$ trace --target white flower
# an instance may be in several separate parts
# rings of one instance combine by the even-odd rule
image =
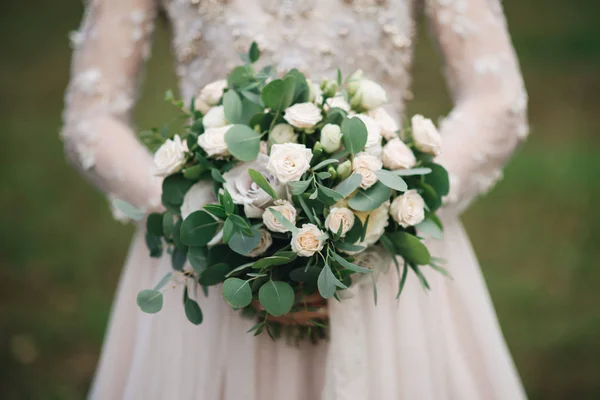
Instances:
[[[398,138],[394,138],[387,143],[383,148],[382,159],[384,167],[390,170],[405,169],[412,168],[416,163],[416,159],[411,149],[403,142]]]
[[[322,118],[321,109],[314,104],[309,102],[304,103],[298,103],[293,105],[285,110],[284,118],[288,123],[297,128],[304,129],[312,129]]]
[[[392,203],[390,210],[390,213],[394,220],[404,228],[418,224],[424,220],[424,210],[425,204],[423,198],[414,189],[406,191],[403,195],[396,197]]]
[[[225,117],[224,106],[216,106],[211,108],[204,116],[202,120],[205,129],[221,127],[228,125],[228,123]]]
[[[368,247],[376,243],[383,234],[384,234],[385,230],[389,223],[389,213],[390,201],[388,200],[376,209],[369,212],[356,212],[356,217],[358,217],[363,225],[366,221],[367,217],[369,218],[367,229],[364,240],[360,242],[355,243],[361,246]]]
[[[279,196],[285,195],[285,186],[280,184],[276,177],[268,171],[267,167],[268,157],[263,154],[259,154],[256,160],[248,163],[240,163],[222,175],[226,182],[223,186],[230,194],[235,204],[240,204],[244,206],[244,213],[249,218],[260,218],[263,214],[265,209],[273,203],[273,199],[251,179],[248,173],[249,168],[259,171],[265,177],[267,181],[275,190]]]
[[[345,237],[346,233],[354,226],[355,217],[353,212],[349,208],[343,207],[332,207],[325,221],[325,227],[334,233],[337,233],[341,225],[341,237]]]
[[[293,234],[291,245],[292,251],[296,252],[299,256],[308,257],[323,249],[325,238],[324,239],[325,234],[315,225],[311,224],[304,224],[300,230],[297,233]]]
[[[229,152],[225,140],[225,133],[230,129],[232,125],[228,125],[222,127],[205,129],[205,132],[198,137],[198,145],[203,148],[209,157],[222,158],[220,157],[228,156]]]
[[[263,222],[268,229],[274,232],[278,232],[282,233],[288,231],[288,229],[280,223],[270,211],[272,209],[279,212],[288,220],[294,225],[296,221],[297,212],[293,204],[286,200],[280,200],[275,201],[274,205],[270,207],[266,210],[262,216]]]
[[[355,155],[352,166],[354,172],[360,174],[362,177],[361,188],[366,189],[370,187],[377,182],[378,179],[375,172],[379,170],[383,167],[381,160],[367,153],[362,152]]]
[[[336,95],[335,97],[329,98],[326,101],[324,109],[327,111],[331,108],[339,108],[349,113],[351,109],[349,104],[342,95]]]
[[[307,148],[302,144],[285,143],[287,144],[274,144],[271,148],[270,158],[267,166],[268,170],[276,176],[281,182],[285,183],[293,181],[298,181],[302,176],[310,167],[310,163],[312,156],[311,150]]]
[[[317,104],[321,104],[323,100],[322,91],[319,85],[307,79],[307,83],[309,90],[309,101],[314,103]]]
[[[180,209],[182,218],[185,219],[192,213],[199,210],[202,210],[204,205],[216,203],[217,199],[214,193],[213,186],[212,184],[206,181],[199,181],[199,182],[190,187],[184,196],[183,202]]]
[[[380,107],[369,111],[367,114],[369,116],[379,125],[381,130],[381,134],[386,140],[390,140],[397,137],[398,126],[396,122],[384,108]]]
[[[187,146],[186,142],[182,141],[179,135],[175,135],[173,139],[166,140],[156,152],[154,156],[155,176],[168,176],[180,170],[185,165],[186,161]]]
[[[439,155],[441,150],[442,140],[435,126],[431,120],[417,114],[413,116],[411,120],[412,130],[412,135],[416,148],[423,152],[435,155]]]
[[[356,116],[363,122],[367,130],[367,141],[365,147],[367,149],[371,147],[376,147],[377,145],[381,145],[381,129],[378,123],[372,118],[367,115],[363,114],[357,114]]]
[[[321,129],[321,134],[320,141],[322,145],[324,150],[329,153],[333,153],[340,149],[341,145],[341,141],[342,135],[340,126],[333,124],[327,124]]]
[[[272,143],[278,144],[289,143],[297,143],[298,135],[294,132],[294,128],[291,125],[283,123],[275,125],[269,134],[269,139],[270,137]]]
[[[246,255],[249,257],[254,258],[259,256],[265,252],[272,244],[272,236],[268,231],[264,229],[259,230],[261,236],[260,240],[258,244],[251,252]]]
[[[360,99],[360,104],[362,108],[369,110],[379,107],[384,104],[388,101],[386,92],[380,85],[373,81],[366,79],[361,79],[359,87],[355,95],[357,97]]]
[[[200,94],[196,97],[194,105],[196,109],[200,110],[202,113],[206,113],[211,107],[217,105],[222,96],[223,96],[224,90],[227,86],[227,80],[219,80],[208,84],[201,90]]]

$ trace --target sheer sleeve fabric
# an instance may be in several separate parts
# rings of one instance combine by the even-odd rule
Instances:
[[[138,88],[138,79],[144,63],[150,52],[150,44],[156,9],[154,0],[92,0],[88,2],[80,31],[72,33],[71,40],[74,47],[71,77],[66,96],[66,105],[63,117],[64,123],[62,134],[68,159],[110,197],[125,200],[136,206],[148,210],[160,205],[161,180],[153,175],[151,155],[137,139],[129,124],[130,114],[136,99]]]
[[[426,0],[426,13],[445,62],[445,72],[455,107],[441,123],[440,129],[444,143],[438,161],[449,170],[451,181],[451,191],[447,199],[447,208],[459,212],[463,210],[479,195],[489,190],[502,175],[502,168],[517,146],[528,134],[526,112],[527,98],[515,53],[511,43],[502,9],[498,0]]]

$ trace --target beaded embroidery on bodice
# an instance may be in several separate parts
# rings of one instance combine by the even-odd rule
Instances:
[[[180,79],[184,98],[189,98],[206,83],[223,77],[223,73],[239,63],[239,53],[247,50],[252,41],[257,41],[263,53],[261,62],[276,65],[283,71],[297,68],[316,81],[324,77],[333,78],[337,67],[346,75],[357,69],[362,69],[373,79],[384,85],[388,91],[395,113],[401,114],[409,83],[409,72],[412,55],[412,39],[414,28],[412,13],[412,0],[398,1],[376,0],[163,0],[163,5],[171,22],[174,36],[174,50],[177,60],[177,73]]]

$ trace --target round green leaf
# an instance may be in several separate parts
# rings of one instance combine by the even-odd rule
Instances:
[[[216,234],[220,225],[220,222],[207,212],[200,210],[201,211],[196,211],[189,215],[183,222],[180,229],[181,237],[181,242],[188,246],[204,246],[211,241]]]
[[[244,125],[237,124],[232,126],[225,134],[225,142],[230,153],[239,160],[247,162],[255,160],[260,150],[260,135],[249,127]]]
[[[399,176],[387,170],[382,169],[377,171],[376,170],[376,175],[381,183],[392,189],[399,191],[404,192],[408,189],[406,182]]]
[[[420,239],[413,235],[406,232],[395,232],[388,235],[392,241],[397,252],[406,262],[421,265],[426,265],[430,262],[431,256],[426,246]]]
[[[368,135],[366,127],[360,118],[356,117],[352,118],[345,118],[342,123],[341,128],[342,134],[342,141],[346,150],[353,154],[359,153],[363,149],[367,142]]]
[[[245,235],[244,233],[238,230],[233,233],[229,239],[228,244],[231,249],[237,253],[242,255],[246,255],[258,246],[261,237],[261,233],[256,229],[251,229],[252,236]]]
[[[325,299],[333,297],[338,287],[343,288],[347,288],[344,284],[338,280],[331,270],[330,266],[327,264],[325,264],[318,277],[317,284],[320,295]]]
[[[242,308],[248,306],[252,300],[252,293],[249,282],[238,278],[228,278],[223,283],[222,291],[225,301],[233,308]]]
[[[211,286],[223,282],[226,276],[231,270],[228,264],[223,263],[219,263],[210,266],[202,273],[199,279],[199,284],[206,286]]]
[[[197,302],[187,297],[184,302],[184,308],[186,316],[189,321],[195,325],[201,324],[203,320],[203,315],[201,310]]]
[[[295,297],[293,289],[288,283],[280,281],[268,281],[259,289],[259,300],[264,309],[270,314],[277,317],[287,314],[293,306]]]
[[[424,179],[427,184],[431,186],[435,190],[439,197],[445,196],[449,193],[450,186],[448,173],[445,168],[438,164],[431,163],[425,166],[431,169],[431,173],[425,175]]]
[[[140,308],[143,312],[152,314],[158,312],[162,309],[163,303],[163,297],[162,293],[157,290],[143,290],[138,293],[137,298],[137,303]]]
[[[183,202],[184,197],[189,188],[195,183],[187,179],[181,174],[175,174],[165,178],[162,184],[162,197],[163,201],[175,206],[180,206]]]
[[[282,79],[274,79],[266,85],[263,89],[261,93],[261,98],[265,106],[274,110],[277,110],[280,106],[281,102],[284,92],[284,83]]]
[[[163,232],[163,218],[162,214],[158,213],[150,213],[147,219],[147,231],[151,234],[155,236],[162,236]]]
[[[365,212],[374,210],[380,206],[389,199],[392,193],[392,189],[380,182],[378,182],[366,190],[362,189],[358,191],[356,195],[349,200],[349,204],[352,209]]]
[[[233,90],[228,90],[223,97],[223,102],[225,117],[228,122],[233,124],[241,122],[242,110],[242,102],[238,94]]]

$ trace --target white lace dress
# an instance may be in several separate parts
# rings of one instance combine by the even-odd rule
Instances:
[[[142,225],[132,244],[120,284],[98,370],[90,395],[94,399],[127,399],[276,400],[315,399],[338,400],[446,399],[465,400],[521,399],[526,397],[505,343],[475,257],[458,217],[471,200],[486,190],[501,176],[501,167],[527,132],[525,91],[498,0],[427,0],[423,6],[444,58],[446,74],[456,106],[440,127],[445,144],[439,161],[451,172],[453,189],[442,212],[446,239],[428,243],[434,254],[445,259],[454,280],[428,270],[431,291],[426,294],[411,276],[399,302],[394,299],[398,281],[394,269],[378,280],[379,303],[375,307],[370,286],[356,288],[351,299],[330,302],[331,340],[316,346],[308,344],[297,346],[244,333],[254,322],[243,319],[226,305],[214,287],[208,297],[198,296],[205,316],[202,326],[191,325],[183,315],[181,285],[166,292],[164,310],[154,316],[140,313],[134,300],[138,290],[152,286],[171,267],[169,258],[150,259],[144,243]],[[295,67],[316,78],[335,76],[333,68],[340,66],[345,75],[359,68],[386,86],[392,102],[390,110],[401,117],[409,90],[415,10],[422,7],[410,0],[99,0],[89,0],[81,30],[72,35],[74,50],[73,73],[67,96],[63,136],[69,158],[104,192],[150,210],[160,206],[160,180],[151,175],[151,156],[137,140],[128,123],[138,88],[138,78],[150,51],[150,41],[157,12],[163,9],[172,26],[173,44],[183,98],[189,98],[205,84],[222,77],[238,61],[238,53],[256,39],[264,51],[263,59],[286,69]]]

